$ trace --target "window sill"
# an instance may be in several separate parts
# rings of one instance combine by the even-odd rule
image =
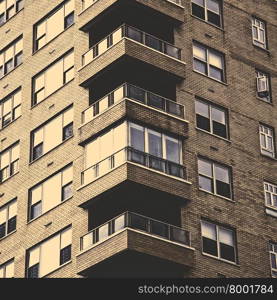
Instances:
[[[256,97],[258,100],[268,104],[272,106],[273,106],[273,104],[271,100],[269,101],[263,100],[265,99],[258,97],[256,94]]]
[[[23,64],[23,62],[22,62],[14,68],[9,72],[5,74],[1,77],[0,76],[0,80],[1,80],[7,76],[9,75],[15,70]]]
[[[10,18],[2,24],[1,23],[0,28],[6,24],[12,19],[16,16],[23,10],[24,10],[24,7],[20,10]]]
[[[61,265],[56,269],[41,277],[39,278],[45,278],[50,275],[59,270],[67,265],[71,264],[72,262],[72,260],[71,260],[67,262],[62,265]]]
[[[212,193],[208,191],[204,190],[200,188],[197,189],[200,191],[216,197],[226,200],[232,203],[236,203],[236,201],[232,199],[222,196],[221,196],[217,194]]]
[[[277,208],[269,207],[271,206],[266,206],[265,208],[265,212],[267,216],[269,216],[277,218]]]
[[[73,134],[72,136],[63,141],[58,145],[56,146],[52,149],[42,155],[34,160],[30,162],[29,161],[29,166],[36,162],[40,159],[45,156],[49,153],[53,151],[59,147],[64,144],[69,140],[71,140],[74,136]]]
[[[41,50],[45,48],[52,42],[60,36],[70,28],[74,26],[76,24],[74,23],[72,24],[63,31],[56,36],[51,40],[44,45],[40,48],[34,51],[33,50],[32,56],[33,56]]]
[[[74,80],[76,78],[74,78],[72,79],[63,85],[55,91],[49,95],[48,95],[41,101],[33,105],[31,105],[30,109],[34,109],[36,107],[40,104],[42,103],[50,97],[62,89]]]
[[[210,132],[206,131],[203,129],[196,127],[195,128],[196,130],[207,134],[219,139],[229,143],[232,143],[231,140],[221,137]]]
[[[8,181],[8,180],[12,178],[20,172],[18,171],[11,176],[2,181],[0,181],[0,185]]]
[[[193,73],[194,72],[197,74],[204,76],[204,77],[212,80],[225,86],[229,86],[228,85],[227,83],[213,78],[208,76],[208,75],[202,73],[198,71],[193,69]]]
[[[207,257],[215,259],[215,260],[230,264],[231,265],[235,266],[239,268],[240,268],[240,265],[237,263],[223,259],[209,254],[205,253],[202,252],[202,255]]]
[[[213,27],[217,29],[218,29],[224,33],[225,33],[225,31],[223,27],[220,27],[203,19],[200,18],[192,14],[190,14],[190,16],[200,21]]]
[[[269,48],[265,48],[261,46],[259,46],[252,42],[253,45],[255,49],[257,49],[261,50],[266,53],[269,55],[267,56],[271,56],[271,52],[267,49]]]
[[[0,239],[1,242],[6,238],[13,234],[14,232],[15,234],[17,230],[15,228],[15,230],[9,233],[1,238]]]
[[[276,157],[272,157],[262,153],[260,153],[261,157],[267,158],[273,160],[273,161],[277,161]]]
[[[73,198],[73,196],[70,197],[64,200],[54,207],[38,216],[35,218],[27,221],[26,224],[27,225],[28,225],[35,221],[41,217],[42,217],[54,210],[58,207],[65,203],[66,202]]]
[[[15,122],[17,120],[22,117],[22,115],[13,120],[8,124],[5,126],[1,128],[0,127],[0,131],[4,130],[5,129]]]

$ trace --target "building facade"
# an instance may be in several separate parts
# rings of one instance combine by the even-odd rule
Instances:
[[[276,159],[277,99],[277,41],[276,37],[277,15],[277,2],[272,0],[259,1],[255,0],[71,0],[63,1],[1,0],[0,8],[0,277],[54,278],[65,277],[111,278],[118,277],[164,277],[168,278],[201,277],[277,277],[277,163]]]

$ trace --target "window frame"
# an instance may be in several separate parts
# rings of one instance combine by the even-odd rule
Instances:
[[[44,278],[53,272],[62,267],[68,263],[72,261],[72,232],[73,230],[72,225],[69,225],[64,228],[45,239],[33,246],[27,250],[26,251],[26,266],[25,270],[26,278],[34,278],[28,276],[29,270],[31,268],[35,266],[39,267],[38,268],[38,277],[35,278]],[[67,247],[61,248],[61,238],[63,233],[67,231],[67,230],[71,230],[71,242],[70,247],[71,245],[70,259],[62,264],[60,264],[57,268],[42,276],[40,276],[40,266],[42,257],[41,252],[41,246],[46,243],[53,238],[57,236],[59,236],[59,261],[60,263],[60,259],[61,251]],[[39,262],[35,264],[30,267],[29,265],[30,259],[30,252],[38,247],[39,249]]]
[[[228,226],[223,225],[216,222],[213,222],[209,220],[202,218],[200,222],[201,232],[201,246],[202,254],[219,259],[226,262],[236,264],[238,263],[238,258],[237,239],[236,231],[235,229]],[[212,240],[216,242],[217,248],[217,255],[213,255],[209,253],[204,252],[203,237],[204,237],[202,229],[202,225],[204,222],[207,223],[214,225],[216,230],[216,240]],[[232,246],[234,250],[234,261],[223,258],[221,256],[220,240],[219,235],[220,229],[223,229],[232,232],[232,236],[234,245]]]
[[[272,256],[270,255],[274,255],[275,256],[276,264],[277,265],[277,243],[270,241],[269,244],[269,256],[270,264],[271,274],[272,278],[277,278],[277,268],[276,266],[276,270],[274,267],[273,269],[272,262],[272,258],[271,260]],[[276,247],[276,251],[271,250],[271,247],[274,248]],[[273,274],[274,271],[276,274]]]
[[[3,239],[9,235],[15,232],[16,231],[17,219],[17,198],[12,199],[12,200],[5,204],[0,207],[0,213],[2,210],[6,210],[6,219],[5,223],[0,224],[1,225],[5,224],[5,233],[1,238],[0,236],[0,240]],[[16,215],[10,218],[10,207],[15,204],[16,204]],[[9,232],[9,221],[13,219],[15,218],[15,229]]]
[[[64,139],[64,128],[72,124],[72,128],[73,128],[74,122],[74,108],[72,103],[71,105],[67,107],[57,114],[38,127],[31,131],[30,136],[30,142],[31,140],[30,147],[30,163],[34,162],[41,158],[43,156],[62,144],[66,141],[74,136],[74,130],[72,131],[72,135]],[[45,127],[51,123],[53,121],[59,118],[60,116],[62,119],[61,123],[62,123],[61,131],[61,134],[62,138],[61,142],[53,147],[46,152],[44,152],[45,140]],[[64,114],[71,110],[72,108],[73,114],[72,121],[66,125],[64,127]],[[34,145],[35,139],[35,133],[39,131],[42,130],[42,141],[36,145]],[[39,156],[34,158],[34,149],[38,147],[38,146],[42,146],[42,154]]]
[[[9,7],[7,7],[7,0],[3,0],[4,3],[5,1],[5,9],[3,13],[1,15],[5,16],[4,17],[4,19],[3,23],[0,23],[0,27],[6,23],[13,17],[19,13],[20,11],[24,9],[24,0],[14,0],[14,3]],[[11,16],[7,18],[8,15],[8,11],[13,7],[14,9],[14,14]],[[23,7],[19,9],[18,10],[19,5],[17,4],[21,2],[23,2]]]
[[[268,50],[267,30],[267,25],[265,21],[255,16],[252,16],[251,25],[252,37],[252,41],[253,45],[265,50]],[[264,42],[261,41],[260,36],[262,30],[264,34],[263,33]],[[254,35],[254,28],[256,28],[258,38],[255,38]],[[258,22],[264,25],[264,28],[263,28],[255,23]]]
[[[41,49],[52,41],[58,36],[61,34],[67,29],[73,25],[74,25],[75,19],[75,5],[74,0],[73,0],[74,6],[74,7],[73,11],[72,11],[66,15],[65,12],[65,7],[68,2],[73,1],[71,0],[65,0],[60,4],[53,9],[47,14],[37,22],[33,25],[33,54],[40,50]],[[47,22],[52,16],[56,14],[59,10],[63,10],[63,17],[64,29],[50,40],[47,39],[47,35],[49,35],[49,33],[47,33]],[[44,23],[45,21],[45,33],[38,37],[37,28]],[[66,27],[66,18],[73,13],[73,23]],[[40,47],[38,47],[38,41],[44,38],[45,38],[45,43]]]
[[[199,97],[195,97],[195,120],[196,128],[206,132],[215,136],[226,140],[230,140],[230,136],[229,129],[230,131],[229,124],[229,112],[227,108],[220,106],[209,101],[201,98]],[[225,118],[226,137],[221,136],[215,133],[214,134],[214,129],[212,115],[212,108],[214,108],[220,111],[223,111]],[[208,118],[206,117],[209,121],[210,129],[210,131],[209,131],[197,126],[197,115],[204,117],[204,116],[197,113],[196,108],[196,102],[201,102],[206,105],[208,106],[208,112],[209,116]]]
[[[2,151],[0,153],[0,184],[7,180],[18,173],[19,171],[20,150],[20,141],[18,141],[16,142]],[[9,165],[2,169],[1,162],[2,155],[6,153],[7,152],[9,152]],[[12,150],[17,146],[19,147],[19,151],[18,158],[13,161],[12,160]],[[7,169],[9,174],[3,181],[3,170],[4,170]],[[17,166],[16,171],[13,172],[13,165]]]
[[[267,103],[272,103],[272,99],[271,84],[271,79],[270,74],[267,73],[257,69],[255,70],[256,78],[256,94],[257,98]],[[259,91],[259,80],[264,77],[266,82],[268,95],[263,97],[259,96],[259,93],[261,93],[264,91]]]
[[[210,47],[198,42],[198,41],[193,40],[192,47],[193,68],[193,72],[194,71],[207,77],[221,83],[226,84],[227,80],[226,79],[226,64],[225,55],[224,53]],[[210,54],[210,52],[217,57],[221,57],[222,68],[223,69],[221,69],[214,65],[210,64],[209,60]],[[195,46],[204,50],[205,50],[205,54],[206,60],[201,59],[203,58],[197,57],[194,53],[194,48]],[[211,67],[220,71],[222,75],[222,80],[216,78],[211,76],[210,73],[210,66],[213,66]],[[195,68],[195,60],[199,61],[203,64],[205,64],[205,68],[206,72],[204,73],[200,71]]]
[[[8,95],[1,100],[0,101],[0,130],[4,129],[5,128],[15,121],[21,116],[22,116],[21,109],[22,101],[22,90],[20,86],[19,88],[18,88]],[[11,108],[10,112],[4,115],[4,103],[5,103],[10,100],[11,102]],[[21,100],[19,104],[15,105],[14,104],[14,96],[20,93],[21,94],[20,96]],[[9,114],[11,115],[10,119],[12,119],[8,123],[4,125],[4,118]],[[15,110],[17,109],[20,108],[20,115],[17,117],[15,117]]]
[[[268,157],[275,158],[276,156],[276,152],[275,137],[275,133],[274,128],[263,123],[259,123],[259,135],[260,147],[260,151],[261,155]],[[269,150],[268,145],[268,137],[272,139],[272,151]],[[265,141],[266,147],[263,147],[262,144],[262,136],[265,136]],[[271,130],[272,134],[273,135],[268,134],[264,132],[265,128],[269,133]],[[261,127],[262,129],[263,127],[263,132],[261,132]],[[271,153],[272,155],[267,154],[267,153]]]
[[[0,51],[0,57],[2,54],[3,59],[3,63],[0,67],[0,79],[6,76],[7,75],[23,63],[23,36],[22,34],[14,40],[9,44],[2,49]],[[11,58],[7,59],[6,57],[7,53],[11,48],[13,53],[13,54]],[[17,53],[16,47],[19,42],[19,45],[22,44],[22,49],[20,49]],[[21,60],[18,64],[16,60],[19,56],[21,56]],[[10,64],[11,62],[11,68],[9,69],[7,69],[7,65]]]
[[[67,51],[61,56],[32,77],[32,88],[31,107],[33,107],[41,103],[45,100],[50,96],[62,88],[68,83],[75,79],[75,72],[73,78],[69,79],[66,83],[66,73],[73,69],[73,73],[75,69],[74,48],[71,48],[71,49]],[[63,79],[62,80],[63,84],[50,93],[46,94],[47,81],[46,79],[47,71],[48,71],[53,67],[59,63],[62,63],[63,67],[63,71],[61,75]],[[73,55],[73,65],[65,70],[65,64],[64,62],[66,58],[71,55]],[[44,77],[42,78],[43,84],[43,86],[37,89],[36,86],[36,80],[41,77]],[[38,102],[37,95],[42,92],[43,90],[43,98],[39,101]]]
[[[197,162],[198,182],[198,189],[205,192],[221,197],[227,200],[235,202],[234,201],[233,184],[232,167],[226,165],[207,158],[202,156],[198,156],[197,158]],[[217,193],[217,189],[216,182],[217,180],[215,174],[216,176],[215,167],[218,166],[227,170],[228,172],[229,181],[230,193],[230,198],[224,196]],[[201,174],[199,168],[199,160],[205,161],[205,162],[210,164],[211,166],[212,175],[211,177],[205,174]],[[200,183],[199,178],[201,176],[210,179],[212,183],[212,191],[209,191],[204,189],[200,187]]]
[[[209,24],[218,28],[222,29],[224,28],[223,17],[223,1],[221,0],[215,0],[218,2],[219,6],[219,14],[218,14],[214,11],[210,9],[208,9],[207,1],[210,1],[208,0],[203,0],[204,2],[204,6],[199,5],[193,2],[193,0],[191,0],[191,14],[192,16],[197,18]],[[220,23],[220,25],[218,25],[209,21],[208,18],[208,10],[215,14],[219,15]],[[200,17],[194,14],[193,13],[193,4],[197,6],[199,6],[203,8],[204,10],[205,18],[203,19]]]
[[[63,187],[71,185],[72,187],[73,181],[73,175],[71,181],[66,183],[67,184],[63,184],[63,172],[64,172],[70,168],[72,168],[72,174],[73,172],[73,163],[70,163],[64,167],[33,186],[28,190],[28,212],[27,217],[28,223],[38,218],[53,209],[54,209],[61,204],[66,201],[72,198],[73,196],[73,188],[71,196],[67,197],[68,198],[63,199]],[[43,198],[43,194],[44,184],[49,180],[60,173],[61,181],[60,192],[61,200],[59,203],[50,209],[45,211],[42,211],[42,206],[45,200]],[[36,188],[40,187],[41,189],[41,199],[32,205],[32,191],[36,189]],[[33,207],[39,205],[40,205],[40,214],[32,218],[32,212]]]
[[[4,263],[0,265],[0,269],[3,269],[3,276],[2,278],[14,278],[14,258],[10,259]],[[6,269],[8,265],[11,265],[9,264],[13,264],[13,276],[11,277],[6,277]],[[0,278],[1,279],[1,276]]]
[[[274,184],[267,181],[264,181],[264,188],[265,206],[268,208],[272,209],[277,210],[277,185]],[[270,194],[270,204],[267,203],[267,199],[268,200],[266,195],[267,193]],[[276,196],[276,206],[274,205],[274,201],[273,197]],[[266,186],[267,184],[269,189],[266,188]],[[272,191],[270,191],[270,186],[271,188]],[[274,191],[275,189],[275,193]]]

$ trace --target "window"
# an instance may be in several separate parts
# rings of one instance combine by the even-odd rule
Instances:
[[[13,259],[1,265],[0,266],[0,278],[13,278],[14,276],[14,259]]]
[[[10,233],[16,230],[16,224],[17,206],[17,202],[18,201],[14,200],[5,205],[0,208],[0,239],[4,237]]]
[[[227,115],[226,110],[217,106],[211,104],[202,100],[197,99],[195,103],[196,119],[197,127],[213,134],[224,138],[228,138]]]
[[[269,75],[257,70],[256,71],[256,82],[257,94],[258,98],[259,98],[267,102],[271,102],[271,92]]]
[[[222,165],[205,159],[199,158],[198,161],[199,184],[199,188],[217,195],[225,197],[230,199],[232,198],[231,185],[231,173],[230,168],[226,167]]]
[[[13,16],[17,13],[22,9],[23,9],[24,3],[24,1],[22,0],[1,0],[0,3],[0,26],[6,22]]]
[[[41,183],[33,187],[29,191],[29,220],[31,220],[50,210],[58,205],[63,201],[69,199],[72,195],[73,166],[71,165],[53,175]]]
[[[201,220],[202,245],[202,249],[203,253],[207,254],[229,261],[236,262],[235,235],[234,231],[207,221]]]
[[[70,226],[69,228],[65,229],[27,251],[27,259],[28,257],[27,266],[27,278],[38,278],[43,277],[55,270],[67,262],[71,260],[71,252],[72,234],[72,230]]]
[[[16,67],[22,63],[23,51],[23,38],[21,35],[21,37],[12,42],[9,46],[0,51],[0,78],[7,74],[11,71]]]
[[[57,8],[50,14],[44,18],[34,26],[34,51],[35,51],[41,48],[46,44],[52,40],[61,33],[67,28],[74,23],[74,0],[70,0],[65,2]]]
[[[210,23],[219,27],[222,27],[222,1],[220,0],[192,0],[192,15],[193,15],[202,19]]]
[[[14,92],[5,98],[0,102],[0,129],[4,128],[19,117],[21,116],[21,106],[22,98],[21,89]]]
[[[65,84],[70,81],[74,78],[74,55],[73,51],[71,51],[41,73],[40,73],[33,78],[33,105],[40,103],[40,102],[60,88]]]
[[[277,185],[273,185],[273,184],[266,182],[264,182],[264,186],[265,200],[265,205],[268,207],[272,208],[277,209]]]
[[[253,17],[252,20],[252,36],[254,45],[258,46],[265,49],[267,48],[266,33],[266,27],[265,22]]]
[[[19,154],[20,148],[19,143],[18,143],[0,153],[0,182],[4,181],[15,174],[19,171]]]
[[[224,55],[221,53],[215,50],[208,48],[207,47],[196,42],[194,42],[193,45],[193,67],[195,71],[199,72],[219,81],[225,81],[224,66]]]
[[[82,10],[84,10],[90,6],[94,3],[98,1],[99,0],[82,0]]]
[[[275,157],[274,142],[274,133],[273,129],[265,125],[260,124],[259,127],[260,141],[261,153],[264,155],[272,157]]]
[[[277,244],[275,243],[270,243],[269,245],[270,257],[271,269],[271,273],[273,278],[277,278]]]
[[[31,134],[31,161],[35,160],[51,150],[73,135],[73,107],[70,107],[60,114],[53,119],[49,121],[44,125],[34,130]]]

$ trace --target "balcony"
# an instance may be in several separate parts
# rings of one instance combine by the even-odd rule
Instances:
[[[82,2],[82,10],[80,13],[81,17],[79,18],[80,24],[80,30],[87,31],[90,26],[109,12],[114,13],[115,10],[118,10],[125,14],[127,10],[129,13],[133,11],[137,13],[139,17],[144,16],[147,14],[154,16],[157,16],[163,19],[163,21],[168,23],[179,24],[184,22],[184,11],[183,0],[87,0]]]
[[[116,217],[82,236],[80,240],[80,248],[81,252],[77,258],[77,266],[79,274],[86,276],[90,276],[92,272],[99,273],[103,272],[105,268],[101,270],[101,266],[105,260],[109,261],[108,273],[119,261],[124,270],[125,276],[129,273],[133,273],[133,277],[137,275],[133,266],[126,264],[129,254],[132,253],[132,259],[129,264],[136,264],[139,259],[144,270],[152,266],[144,263],[152,256],[152,261],[159,261],[160,266],[169,262],[174,265],[180,265],[184,268],[192,267],[194,263],[194,250],[191,246],[190,237],[190,233],[184,229],[138,214],[130,212],[126,212]],[[119,274],[122,270],[121,268],[117,268]],[[119,255],[121,257],[118,262]],[[124,265],[124,257],[126,259]]]
[[[98,178],[106,174],[112,170],[127,162],[131,162],[145,167],[149,169],[154,170],[160,173],[179,178],[187,182],[187,175],[186,168],[182,165],[180,165],[171,161],[160,158],[141,151],[135,149],[131,147],[126,147],[110,156],[85,170],[81,174],[81,184],[86,185],[92,182]]]
[[[103,129],[109,126],[113,123],[122,118],[137,120],[143,123],[148,124],[173,133],[179,136],[187,137],[188,131],[188,123],[185,119],[185,107],[182,105],[173,101],[128,83],[125,83],[114,90],[99,100],[95,102],[82,113],[82,124],[79,130],[79,143],[81,144],[87,139]]]
[[[162,71],[170,74],[180,79],[185,78],[185,63],[181,61],[181,50],[173,45],[128,25],[122,25],[117,29],[86,52],[82,57],[82,63],[83,67],[79,70],[80,74],[80,79],[81,85],[86,87],[93,78],[97,74],[116,62],[125,57],[127,57],[132,61],[134,61],[149,65]]]

